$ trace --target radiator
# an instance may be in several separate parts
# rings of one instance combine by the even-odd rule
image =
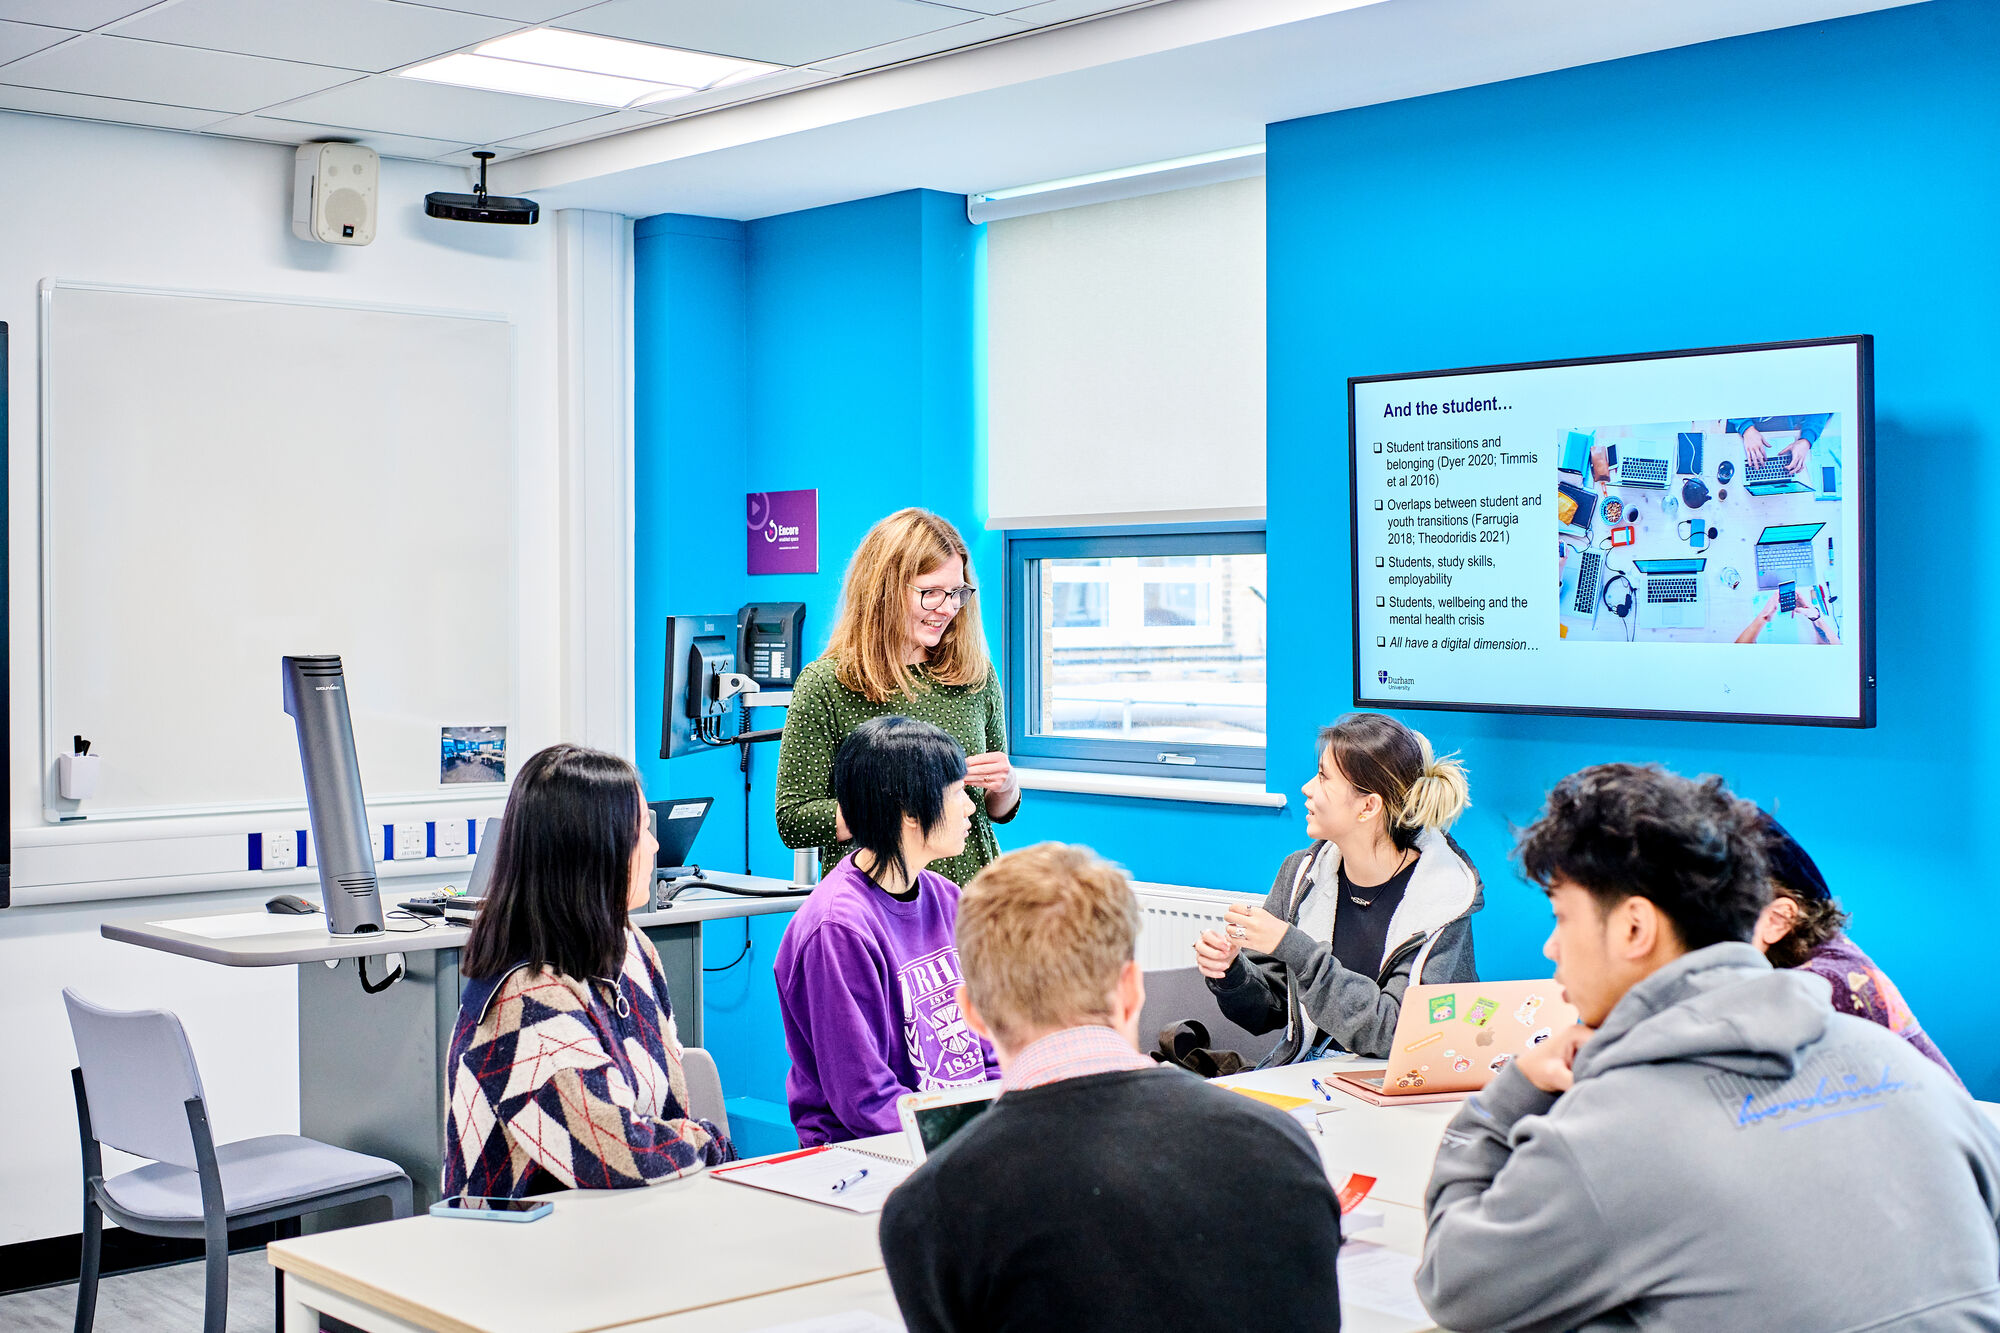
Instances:
[[[1235,904],[1260,905],[1263,899],[1261,895],[1151,883],[1134,883],[1134,889],[1141,908],[1141,928],[1136,948],[1137,958],[1144,972],[1194,967],[1193,944],[1203,930],[1222,929],[1225,909]]]

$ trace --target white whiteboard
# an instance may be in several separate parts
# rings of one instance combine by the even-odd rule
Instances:
[[[342,655],[366,797],[492,798],[496,788],[440,786],[440,727],[509,723],[516,710],[512,326],[500,317],[47,281],[41,287],[44,764],[48,818],[79,812],[91,818],[295,807],[305,799],[293,722],[282,710],[280,656],[328,651]],[[97,796],[79,805],[58,799],[53,760],[80,732],[103,758]]]

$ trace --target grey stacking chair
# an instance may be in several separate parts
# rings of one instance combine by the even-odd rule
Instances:
[[[718,1069],[712,1055],[703,1048],[687,1046],[682,1053],[682,1066],[688,1092],[688,1114],[694,1118],[709,1120],[726,1138],[730,1133],[724,1095]]]
[[[297,1234],[296,1218],[318,1210],[374,1198],[387,1198],[394,1218],[410,1215],[412,1183],[396,1164],[295,1135],[271,1135],[218,1145],[213,1142],[200,1077],[179,1018],[162,1010],[122,1012],[100,1008],[67,989],[63,991],[80,1062],[72,1074],[84,1168],[83,1248],[75,1333],[90,1333],[94,1322],[103,1218],[142,1235],[205,1239],[207,1283],[203,1333],[226,1333],[229,1229],[278,1223],[281,1235]],[[105,1180],[100,1144],[150,1159],[151,1164]],[[277,1274],[278,1328],[283,1328],[283,1275]]]

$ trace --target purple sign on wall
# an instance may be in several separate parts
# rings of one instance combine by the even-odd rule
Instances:
[[[747,494],[747,568],[750,575],[818,572],[817,490],[796,490]]]

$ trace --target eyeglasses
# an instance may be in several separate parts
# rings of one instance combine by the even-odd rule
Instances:
[[[962,609],[977,591],[972,586],[961,586],[953,589],[929,588],[918,588],[920,604],[926,610],[936,610],[943,606],[948,599],[954,610]]]

